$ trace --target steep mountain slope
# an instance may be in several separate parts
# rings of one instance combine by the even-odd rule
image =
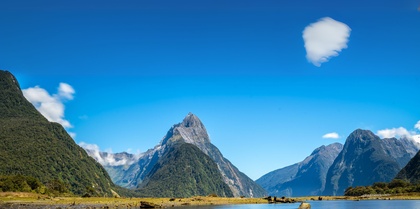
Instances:
[[[396,176],[395,179],[400,179],[408,181],[413,184],[418,183],[420,182],[420,150],[406,165]]]
[[[85,193],[88,188],[94,189],[96,194],[102,196],[112,196],[111,190],[113,183],[105,170],[93,158],[89,157],[85,151],[74,143],[73,139],[68,135],[61,125],[47,121],[24,97],[17,81],[13,75],[9,72],[0,70],[0,175],[14,175],[18,174],[35,177],[45,184],[55,180],[62,181],[69,186],[70,191],[80,195]]]
[[[340,195],[344,194],[345,189],[351,186],[357,186],[370,185],[375,182],[388,182],[393,179],[400,169],[400,165],[404,164],[403,160],[405,157],[404,150],[394,146],[396,144],[403,146],[400,142],[395,139],[391,139],[381,140],[378,136],[374,135],[371,131],[358,129],[349,135],[343,149],[338,156],[329,170],[327,176],[327,181],[323,195]]]
[[[316,149],[306,158],[301,162],[266,174],[256,181],[258,183],[268,191],[269,195],[278,196],[299,196],[320,195],[325,187],[325,183],[326,175],[330,166],[331,166],[334,160],[342,149],[343,145],[337,143],[326,146],[322,146]]]
[[[216,163],[225,183],[227,184],[235,196],[260,197],[266,194],[265,190],[240,171],[222,155],[218,148],[211,144],[210,139],[204,126],[196,115],[189,113],[182,122],[171,127],[159,145],[147,151],[139,158],[137,162],[127,167],[122,166],[118,167],[106,168],[111,173],[119,173],[113,176],[114,183],[129,188],[135,188],[142,183],[162,156],[166,154],[174,144],[181,142],[188,143],[196,146]]]
[[[168,151],[163,155],[148,174],[138,190],[139,193],[144,196],[161,197],[181,197],[202,196],[206,196],[210,194],[214,194],[225,197],[232,197],[233,193],[223,179],[214,161],[195,146],[191,144],[181,142],[170,147]]]

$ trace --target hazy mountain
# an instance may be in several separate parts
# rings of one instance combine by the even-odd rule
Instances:
[[[263,176],[255,181],[268,191],[269,195],[278,196],[299,196],[320,195],[325,187],[325,181],[328,170],[343,147],[340,143],[336,143],[326,146],[322,146],[316,149],[306,158],[303,161],[287,167],[273,171]]]
[[[358,129],[349,135],[343,149],[337,157],[327,173],[327,181],[323,195],[340,195],[344,194],[345,189],[351,186],[361,186],[370,185],[375,182],[388,182],[392,180],[400,170],[406,164],[413,154],[418,148],[417,144],[407,139],[402,139],[398,140],[394,138],[390,139],[381,139],[370,131]]]
[[[125,175],[125,171],[133,164],[137,162],[141,155],[137,155],[128,153],[126,152],[116,153],[100,152],[98,147],[86,144],[80,144],[86,151],[86,152],[104,167],[108,173],[112,180],[113,179],[117,179],[121,176]]]
[[[170,149],[173,145],[179,142],[182,142],[194,145],[213,160],[216,164],[222,176],[224,181],[230,188],[234,196],[260,197],[266,194],[265,190],[240,171],[222,155],[218,148],[211,143],[205,127],[199,119],[198,117],[193,114],[189,113],[181,123],[172,126],[160,143],[152,149],[150,149],[141,155],[137,162],[128,166],[109,166],[105,168],[111,173],[114,183],[129,188],[136,188],[141,185],[156,164]]]
[[[387,154],[395,158],[401,169],[402,168],[409,162],[413,156],[415,156],[419,149],[420,144],[404,137],[405,138],[398,139],[394,138],[390,138],[382,139],[382,143],[385,150]]]
[[[15,77],[9,72],[0,70],[0,163],[0,175],[15,175],[20,174],[35,177],[45,184],[52,181],[57,180],[63,181],[73,193],[81,195],[85,193],[88,188],[94,189],[96,194],[100,196],[111,196],[112,181],[103,167],[92,158],[87,155],[86,151],[77,145],[60,124],[47,121],[35,108],[31,103],[26,100]]]
[[[144,196],[159,197],[181,197],[202,196],[206,196],[210,194],[216,194],[217,196],[228,197],[232,197],[233,193],[224,181],[222,176],[217,167],[217,164],[208,156],[195,146],[191,144],[180,142],[170,147],[166,153],[161,157],[148,174],[138,189],[139,194]]]

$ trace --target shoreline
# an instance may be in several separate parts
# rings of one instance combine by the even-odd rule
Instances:
[[[201,196],[186,198],[131,198],[93,197],[86,198],[78,197],[53,197],[32,193],[0,192],[0,208],[18,208],[22,209],[29,208],[49,208],[62,209],[66,208],[79,209],[97,209],[102,208],[106,209],[115,208],[140,208],[141,202],[145,202],[156,206],[156,208],[180,207],[185,206],[199,206],[222,205],[253,204],[269,204],[268,200],[261,198],[243,198],[235,197],[231,198],[219,197],[207,197]],[[291,197],[297,202],[295,203],[310,201],[322,201],[345,200],[351,201],[372,200],[420,200],[420,193],[413,194],[387,195],[378,195],[351,197],[343,196],[322,196],[322,200],[318,200],[318,196],[298,197]],[[289,204],[287,203],[275,203],[278,204]]]

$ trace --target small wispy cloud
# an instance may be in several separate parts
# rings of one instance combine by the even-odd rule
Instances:
[[[322,138],[329,139],[338,139],[339,138],[339,134],[335,132],[330,132],[332,133],[328,133],[322,136]]]
[[[60,83],[56,93],[51,95],[48,91],[38,86],[33,87],[22,90],[23,94],[28,101],[32,103],[39,112],[48,120],[52,122],[56,122],[61,124],[65,128],[72,128],[71,123],[66,119],[64,114],[65,108],[64,102],[65,102],[74,98],[75,91],[71,85],[64,83]],[[74,132],[72,136],[75,136]]]
[[[87,120],[90,118],[86,115],[82,115],[78,117],[80,120]]]
[[[312,63],[316,66],[320,67],[322,63],[327,62],[330,58],[334,56],[338,56],[338,54],[342,49],[347,48],[347,44],[350,36],[351,28],[345,24],[341,22],[335,20],[329,17],[325,17],[316,22],[311,24],[306,27],[303,32],[304,45],[307,53],[306,58],[307,56],[308,61]]]
[[[419,130],[420,130],[420,119],[415,125],[414,127]]]

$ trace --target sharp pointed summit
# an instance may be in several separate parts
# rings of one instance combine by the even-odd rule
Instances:
[[[185,143],[193,145],[215,162],[225,184],[226,183],[234,196],[260,197],[265,195],[266,193],[263,189],[247,176],[240,171],[222,155],[218,148],[211,143],[206,128],[198,117],[189,112],[182,122],[172,126],[159,144],[153,149],[148,150],[139,160],[128,168],[120,167],[105,167],[109,170],[113,170],[109,173],[119,174],[117,175],[110,174],[115,183],[125,187],[142,189],[142,186],[150,182],[143,182],[149,177],[151,172],[153,173],[155,165],[158,165],[161,160],[176,146]]]
[[[181,124],[182,126],[187,127],[198,127],[203,128],[205,129],[203,124],[199,118],[197,116],[190,112],[184,119],[182,123]]]

